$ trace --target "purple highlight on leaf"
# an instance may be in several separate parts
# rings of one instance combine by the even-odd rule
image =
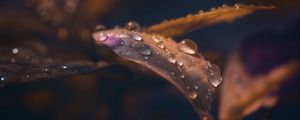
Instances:
[[[110,36],[106,39],[108,40],[106,40],[102,43],[108,46],[108,47],[113,48],[117,47],[119,44],[120,46],[123,41],[121,38],[114,36]]]

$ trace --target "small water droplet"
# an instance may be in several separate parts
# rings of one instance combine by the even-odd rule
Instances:
[[[174,72],[170,72],[171,75],[175,75],[175,73]]]
[[[118,37],[125,38],[129,37],[129,35],[124,33],[122,33],[118,35]]]
[[[162,42],[161,41],[161,37],[158,37],[154,35],[152,38],[152,40],[156,43]]]
[[[96,32],[103,30],[107,29],[106,28],[106,26],[99,24],[101,25],[97,25],[94,30]]]
[[[28,78],[31,76],[27,74],[25,77]]]
[[[123,45],[124,43],[124,41],[121,41],[120,44]]]
[[[185,75],[183,74],[179,77],[184,78],[185,78]]]
[[[189,90],[190,88],[190,86],[187,86],[186,89]]]
[[[169,62],[174,64],[175,62],[176,64],[176,59],[172,57],[168,57],[167,59]]]
[[[196,94],[198,93],[192,92],[191,91],[190,96],[192,99],[196,99],[198,95]]]
[[[208,118],[209,117],[206,116],[202,117],[202,120],[208,120]]]
[[[43,70],[47,72],[48,70],[48,68],[46,68]]]
[[[63,69],[67,69],[67,66],[62,66]]]
[[[152,53],[150,49],[142,49],[141,54],[146,55],[151,55],[151,53]]]
[[[177,65],[181,67],[183,66],[183,62],[177,61]]]
[[[16,54],[20,51],[19,50],[18,48],[14,48],[13,50],[12,48],[12,53],[15,54]]]
[[[107,40],[108,36],[104,33],[100,33],[99,36],[99,41],[102,42],[106,40]]]
[[[5,80],[5,77],[1,77],[0,80],[3,81]]]
[[[195,54],[198,48],[196,43],[193,41],[189,39],[184,39],[186,40],[183,40],[179,43],[178,48],[180,51],[188,54]]]
[[[195,87],[194,85],[194,89],[197,90],[200,88],[196,85]]]
[[[131,38],[137,41],[141,41],[142,40],[142,36],[138,33],[133,33],[131,36]]]
[[[223,8],[227,8],[229,6],[225,4],[222,5]]]
[[[10,61],[13,63],[16,61],[13,57]]]
[[[239,4],[235,4],[234,6],[237,10],[238,8],[239,10],[240,6]]]
[[[205,13],[204,10],[200,10],[199,9],[198,14],[203,15]]]
[[[146,60],[148,60],[150,58],[147,56],[142,57]]]
[[[208,78],[209,78],[208,80],[211,84],[212,85],[215,87],[217,87],[222,81],[221,71],[219,67],[217,65],[213,64],[208,68]]]
[[[141,31],[141,27],[138,23],[134,21],[129,21],[131,22],[126,23],[124,27],[124,28],[128,30]]]

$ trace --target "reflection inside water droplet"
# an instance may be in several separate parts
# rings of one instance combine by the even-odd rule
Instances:
[[[132,39],[133,39],[137,41],[141,41],[142,40],[142,36],[138,33],[134,33],[131,35]]]
[[[198,48],[196,43],[193,41],[189,39],[184,39],[186,40],[183,40],[179,43],[178,48],[180,51],[188,54],[195,54]]]
[[[192,92],[190,94],[190,98],[195,99],[196,99],[198,95],[196,94],[198,93]]]
[[[17,54],[19,51],[19,49],[18,48],[14,48],[12,51],[13,54]]]
[[[136,22],[132,21],[127,23],[126,23],[124,27],[125,29],[129,30],[140,31],[141,30],[141,26]]]
[[[217,87],[222,81],[221,71],[219,67],[217,65],[213,64],[208,68],[208,75],[209,79],[208,80],[211,84],[212,85],[215,87]]]
[[[196,85],[195,87],[194,85],[194,89],[197,90],[200,88]]]
[[[104,33],[100,33],[99,36],[99,41],[102,42],[106,40],[107,40],[108,36]]]
[[[142,49],[141,52],[141,54],[146,55],[151,55],[151,50],[149,49]]]
[[[168,57],[167,59],[169,62],[174,64],[175,62],[176,64],[176,59],[172,57]]]

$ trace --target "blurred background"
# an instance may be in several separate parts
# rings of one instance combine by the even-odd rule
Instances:
[[[205,10],[225,4],[232,5],[236,3],[241,3],[259,5],[274,5],[276,9],[269,11],[260,11],[237,20],[232,23],[222,23],[189,33],[183,36],[174,39],[178,41],[188,38],[194,40],[198,45],[201,52],[209,59],[223,68],[230,54],[238,49],[242,49],[241,56],[245,59],[245,63],[252,75],[263,73],[282,63],[295,58],[299,60],[299,38],[300,2],[296,0],[285,1],[280,0],[166,0],[41,0],[0,0],[0,49],[9,51],[16,48],[29,50],[33,55],[43,59],[50,57],[64,61],[73,60],[80,60],[97,61],[106,59],[111,56],[99,56],[94,50],[91,34],[99,23],[109,29],[118,26],[123,27],[128,21],[136,21],[144,28],[168,19],[181,17],[191,13],[196,13],[200,10]],[[178,90],[160,77],[147,74],[137,74],[125,66],[119,65],[114,65],[90,74],[58,79],[50,79],[2,88],[0,90],[0,120],[7,120],[22,119],[35,120],[47,119],[52,120],[72,120],[76,119],[109,120],[197,120],[197,115],[191,106]],[[284,86],[280,93],[284,99],[273,109],[253,114],[244,119],[281,119],[286,118],[299,119],[299,74]],[[213,115],[218,117],[218,94],[213,105]],[[250,48],[244,44],[257,47],[261,54],[251,54],[253,49],[243,49]],[[5,53],[1,52],[0,59],[4,59]],[[253,57],[257,58],[255,62],[248,60]],[[264,42],[260,47],[260,37]],[[288,43],[293,45],[288,47]],[[269,60],[274,61],[269,64]]]

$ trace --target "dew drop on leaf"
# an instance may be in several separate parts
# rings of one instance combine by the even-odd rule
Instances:
[[[142,40],[142,36],[138,33],[134,33],[131,35],[132,39],[133,39],[137,41],[141,41]]]
[[[220,69],[217,65],[213,64],[210,66],[209,65],[208,72],[208,80],[212,86],[213,85],[215,87],[216,87],[222,82],[222,78]]]
[[[195,54],[198,48],[196,43],[193,41],[189,39],[184,39],[186,40],[182,40],[179,44],[178,47],[179,51],[189,54]]]
[[[141,31],[141,27],[137,22],[131,21],[127,23],[126,23],[124,27],[124,28],[128,30]]]
[[[108,36],[104,33],[100,33],[99,36],[99,41],[102,42],[106,40],[107,40]]]

